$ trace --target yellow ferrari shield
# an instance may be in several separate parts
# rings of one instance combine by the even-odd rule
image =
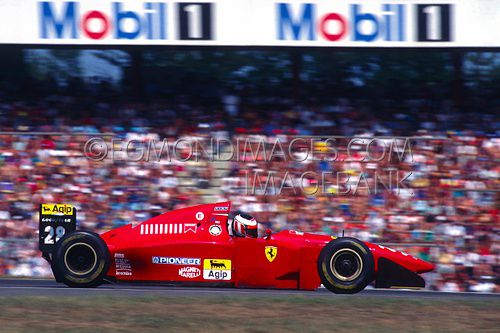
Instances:
[[[269,262],[273,262],[277,256],[278,248],[274,246],[266,246],[265,249],[265,255]]]

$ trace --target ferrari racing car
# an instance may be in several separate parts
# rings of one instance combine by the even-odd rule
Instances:
[[[156,216],[136,225],[130,224],[109,231],[99,235],[91,232],[77,230],[76,208],[68,204],[41,204],[40,209],[39,247],[44,258],[50,263],[55,279],[71,287],[95,287],[105,282],[164,282],[185,285],[224,286],[239,288],[265,288],[314,290],[322,284],[333,293],[357,293],[373,282],[376,288],[423,288],[426,282],[419,274],[431,271],[434,265],[410,255],[384,246],[361,241],[350,237],[339,237],[288,230],[273,233],[268,229],[262,228],[253,217],[247,214],[239,214],[230,219],[230,201],[179,209]]]

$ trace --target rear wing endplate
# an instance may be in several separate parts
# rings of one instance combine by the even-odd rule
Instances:
[[[76,208],[69,204],[41,204],[39,210],[39,250],[45,254],[54,252],[56,244],[64,235],[76,229]]]

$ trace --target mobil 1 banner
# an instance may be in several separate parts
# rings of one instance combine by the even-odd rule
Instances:
[[[56,243],[66,234],[76,229],[76,209],[72,205],[66,204],[40,204],[39,221],[39,249],[43,252],[50,252],[54,251]]]
[[[500,22],[500,0],[331,0],[206,0],[190,1],[154,0],[1,0],[0,5],[0,43],[26,44],[129,45],[195,45],[333,47],[500,47],[500,36],[497,22]]]
[[[299,42],[303,45],[320,46],[362,46],[366,47],[377,46],[389,47],[398,46],[438,46],[442,47],[459,46],[486,46],[490,44],[500,46],[500,36],[492,33],[495,24],[490,18],[495,17],[499,18],[500,11],[495,9],[492,13],[482,12],[478,10],[482,6],[475,6],[472,1],[445,1],[441,2],[417,1],[292,1],[276,2],[276,21],[278,43],[291,44]]]

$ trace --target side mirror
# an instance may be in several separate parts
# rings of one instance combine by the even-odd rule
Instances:
[[[271,229],[267,228],[266,227],[265,234],[265,239],[269,239],[270,238],[272,233]]]

